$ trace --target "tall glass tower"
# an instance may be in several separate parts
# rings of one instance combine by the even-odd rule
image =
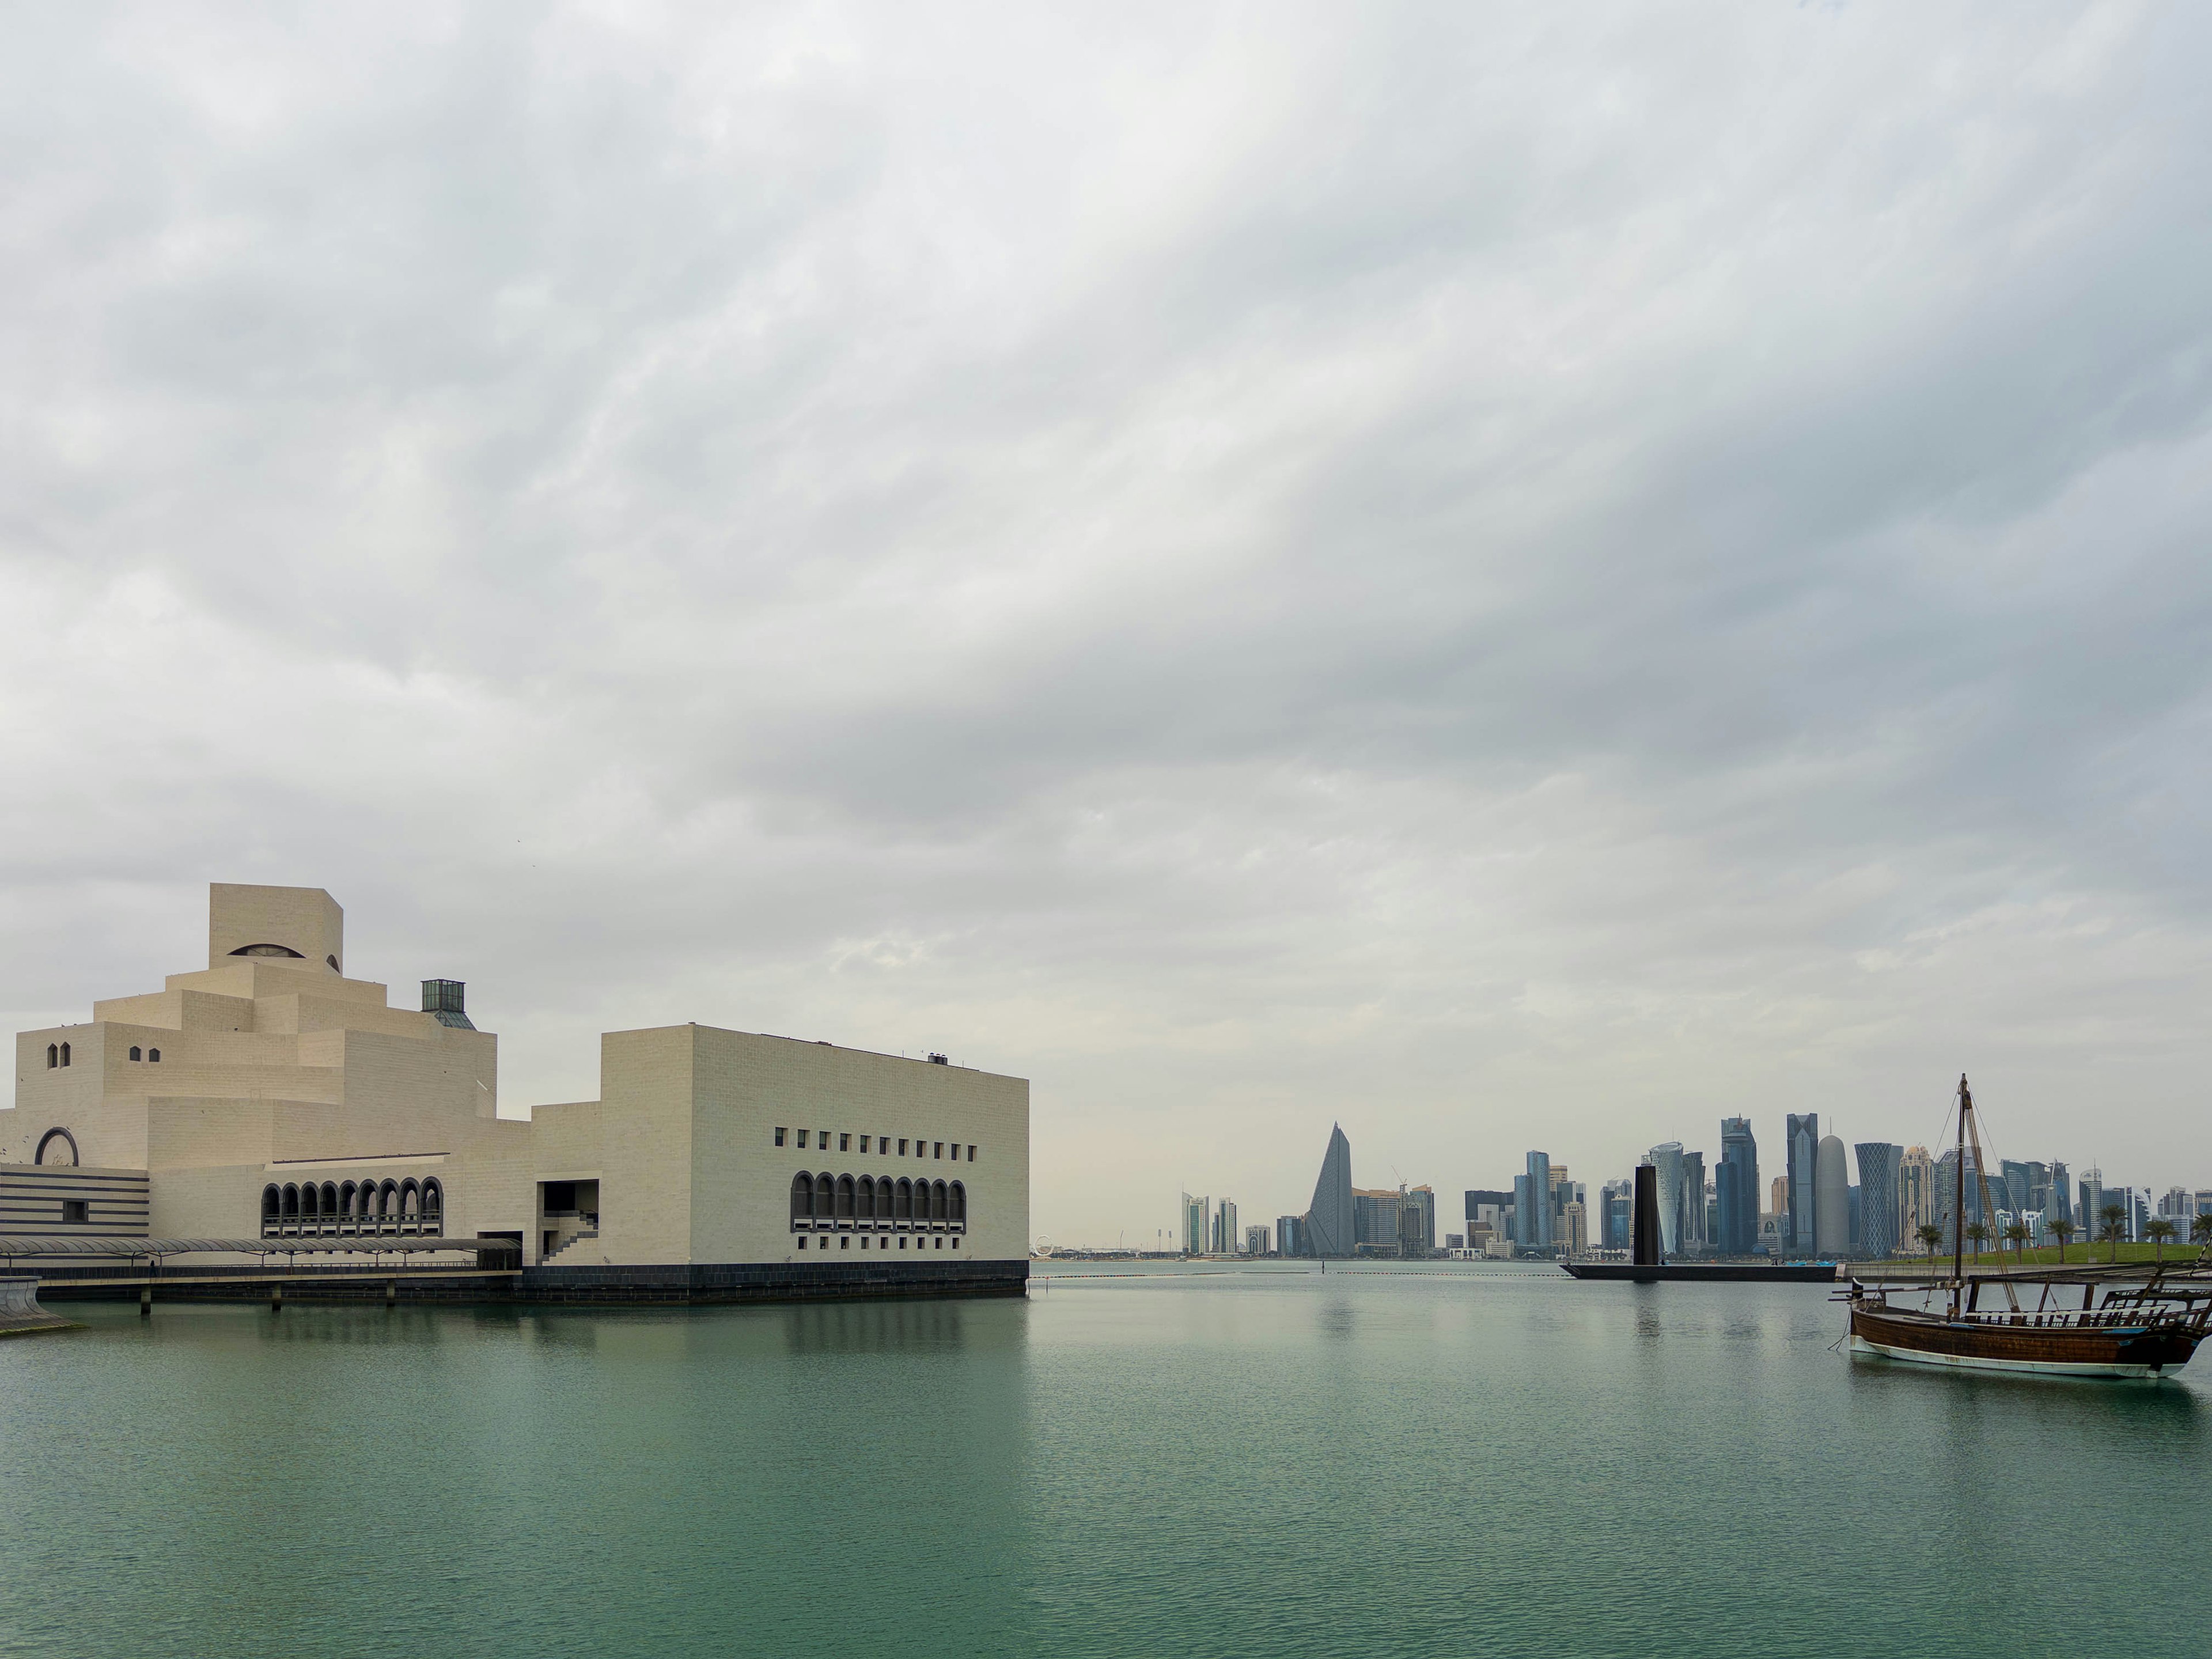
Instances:
[[[1540,1249],[1550,1247],[1553,1242],[1552,1222],[1552,1180],[1549,1158],[1547,1152],[1530,1151],[1527,1155],[1527,1174],[1516,1179],[1514,1232],[1516,1246]]]
[[[1795,1254],[1812,1255],[1817,1249],[1817,1153],[1820,1137],[1817,1113],[1787,1115],[1785,1147],[1790,1211],[1782,1226],[1784,1247]]]
[[[1859,1143],[1856,1147],[1861,1194],[1860,1254],[1877,1261],[1895,1255],[1900,1240],[1899,1192],[1899,1169],[1904,1148],[1890,1143]]]
[[[1657,1194],[1662,1250],[1672,1257],[1683,1248],[1684,1230],[1682,1221],[1684,1174],[1683,1149],[1680,1142],[1666,1142],[1652,1147],[1647,1159],[1657,1170]],[[1700,1179],[1700,1200],[1702,1203],[1702,1182]]]
[[[1727,1255],[1751,1255],[1757,1247],[1759,1183],[1756,1142],[1747,1117],[1722,1119],[1720,1162],[1715,1171],[1717,1200],[1719,1211],[1719,1235],[1714,1242],[1717,1249]]]

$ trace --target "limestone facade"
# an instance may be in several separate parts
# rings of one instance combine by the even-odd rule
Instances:
[[[168,976],[161,991],[96,1002],[90,1023],[18,1034],[14,1109],[0,1115],[0,1164],[146,1172],[149,1207],[143,1230],[160,1238],[302,1238],[378,1231],[520,1240],[526,1267],[558,1270],[783,1264],[897,1269],[1028,1257],[1028,1083],[968,1068],[691,1024],[602,1036],[600,1099],[537,1106],[526,1121],[498,1116],[497,1036],[471,1029],[455,985],[425,981],[424,1012],[391,1006],[385,985],[345,975],[343,911],[322,890],[215,884],[210,892],[208,967]],[[14,1232],[102,1231],[95,1223],[65,1226],[58,1217],[0,1220]]]

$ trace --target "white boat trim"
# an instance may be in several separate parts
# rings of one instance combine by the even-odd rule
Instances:
[[[2138,1364],[2033,1361],[1952,1355],[1879,1344],[1855,1333],[1850,1336],[1850,1352],[1903,1362],[1958,1369],[2120,1380],[2156,1381],[2165,1374],[2162,1369]]]

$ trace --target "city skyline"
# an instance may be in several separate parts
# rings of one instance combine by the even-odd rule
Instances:
[[[1684,1250],[1747,1255],[1756,1248],[1759,1223],[1775,1217],[1770,1188],[1788,1185],[1789,1176],[1761,1163],[1754,1120],[1733,1115],[1720,1119],[1711,1137],[1718,1155],[1708,1158],[1705,1147],[1676,1140],[1655,1143],[1623,1168],[1589,1182],[1570,1182],[1571,1192],[1626,1190],[1636,1163],[1655,1162],[1662,1169],[1660,1225],[1663,1248],[1671,1255]],[[1777,1140],[1787,1146],[1790,1130],[1802,1124],[1812,1132],[1814,1157],[1830,1141],[1844,1154],[1841,1186],[1848,1209],[1826,1234],[1832,1253],[1863,1253],[1861,1244],[1885,1239],[1878,1223],[1871,1236],[1863,1231],[1861,1205],[1865,1171],[1870,1162],[1900,1197],[1887,1243],[1895,1255],[1914,1255],[1923,1251],[1915,1231],[1923,1219],[1942,1222],[1947,1229],[1953,1195],[1949,1141],[1936,1146],[1898,1141],[1843,1141],[1836,1135],[1818,1133],[1813,1114],[1784,1114]],[[2000,1158],[1987,1145],[1993,1202],[1999,1209],[2026,1210],[2012,1187],[2040,1170],[2045,1182],[2055,1170],[2071,1218],[2087,1204],[2093,1212],[2103,1203],[2075,1189],[2075,1180],[2129,1196],[2129,1241],[2142,1242],[2141,1222],[2168,1213],[2164,1206],[2178,1193],[2195,1202],[2212,1194],[2212,1174],[2193,1182],[2130,1182],[2106,1178],[2094,1161]],[[1522,1168],[1504,1188],[1424,1179],[1419,1189],[1473,1200],[1479,1192],[1499,1199],[1513,1216],[1511,1240],[1519,1248],[1543,1249],[1559,1243],[1553,1232],[1565,1207],[1557,1181],[1569,1170],[1540,1148],[1522,1153]],[[1723,1188],[1756,1196],[1747,1218],[1752,1243],[1732,1250],[1724,1231]],[[1697,1176],[1710,1212],[1686,1228],[1678,1202]],[[1604,1206],[1589,1203],[1589,1244],[1605,1248]],[[1332,1126],[1323,1179],[1348,1141],[1340,1124]],[[1967,1212],[1969,1224],[1980,1218],[1980,1194],[1969,1163]],[[1062,1239],[1061,1243],[1096,1249],[1127,1242],[1127,1229],[1121,1229],[1112,1241]],[[1729,1153],[1732,1141],[1738,1152],[1749,1151],[1741,1188]],[[1525,1195],[1540,1190],[1548,1195],[1534,1219],[1526,1212]],[[1297,1222],[1302,1213],[1285,1210],[1270,1231],[1279,1239],[1285,1222]],[[1807,1175],[1816,1218],[1819,1211],[1820,1171]],[[1786,1244],[1792,1254],[1820,1255],[1817,1237],[1808,1245]],[[2072,1237],[2077,1241],[2095,1237],[2096,1224],[2081,1224]],[[1353,1197],[1391,1189],[1351,1188]],[[1208,1221],[1206,1237],[1218,1237],[1218,1224]],[[1461,1219],[1456,1206],[1445,1210],[1454,1224]],[[2049,1234],[2038,1232],[2038,1243],[2052,1243]],[[1902,1195],[1924,1190],[1925,1200]],[[2187,1240],[2185,1219],[2179,1233]]]

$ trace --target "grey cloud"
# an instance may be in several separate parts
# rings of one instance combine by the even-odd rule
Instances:
[[[2204,1163],[2194,1122],[2206,942],[2208,208],[2203,22],[2190,12],[1487,11],[1440,8],[641,14],[509,8],[386,15],[162,7],[15,13],[0,59],[0,599],[18,643],[0,662],[3,1003],[28,1024],[189,961],[203,881],[313,880],[339,893],[366,972],[459,974],[504,1032],[509,1101],[586,1094],[600,1027],[690,1018],[961,1055],[1036,1079],[1041,1230],[1110,1233],[1193,1179],[1265,1207],[1300,1202],[1328,1121],[1414,1179],[1489,1185],[1527,1144],[1604,1175],[1650,1141],[1807,1103],[1905,1138],[1959,1064],[1986,1065],[2021,1133],[2068,1155]]]

